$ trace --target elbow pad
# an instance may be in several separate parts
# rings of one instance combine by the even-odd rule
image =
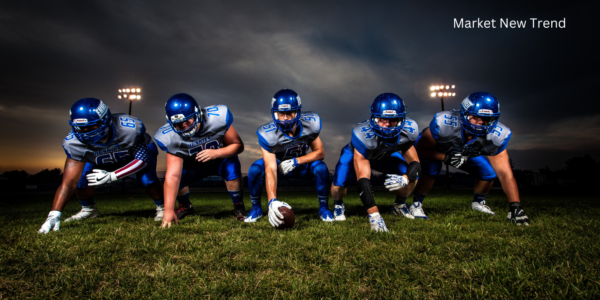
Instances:
[[[375,206],[376,206],[371,186],[369,179],[365,178],[360,178],[358,181],[357,185],[357,189],[359,193],[359,195],[364,206],[367,210]]]
[[[414,161],[409,164],[405,175],[408,177],[409,182],[413,182],[414,180],[418,179],[420,171],[421,171],[421,166],[419,162]]]

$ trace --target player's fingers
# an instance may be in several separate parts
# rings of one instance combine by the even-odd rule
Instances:
[[[60,228],[60,222],[56,222],[53,227],[54,232],[55,231],[58,231]]]

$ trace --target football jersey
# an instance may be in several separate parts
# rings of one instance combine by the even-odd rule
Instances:
[[[319,114],[308,111],[301,114],[300,119],[300,132],[296,136],[291,137],[279,129],[273,121],[267,123],[261,126],[257,130],[257,134],[261,147],[271,153],[275,154],[277,159],[281,161],[306,155],[310,143],[318,137],[321,130],[322,123]]]
[[[434,117],[430,124],[429,128],[432,136],[436,141],[436,150],[445,154],[452,152],[459,152],[468,157],[474,157],[482,155],[496,155],[505,150],[511,137],[511,130],[505,125],[499,122],[491,133],[484,136],[476,137],[469,141],[464,141],[462,133],[462,125],[460,119],[461,118],[459,110],[438,112]]]
[[[218,149],[223,147],[223,140],[226,133],[233,121],[233,116],[226,105],[213,105],[202,108],[202,112],[203,124],[201,130],[193,136],[184,138],[173,130],[169,122],[155,132],[154,138],[159,148],[166,152],[184,159],[184,163],[195,162],[196,154],[206,149]],[[214,161],[205,162],[210,164]]]
[[[146,128],[139,118],[124,114],[112,114],[112,125],[114,128],[114,132],[108,135],[112,135],[111,140],[102,145],[84,144],[77,139],[72,131],[68,135],[63,142],[63,147],[67,156],[74,160],[90,163],[100,166],[105,165],[131,161],[137,159],[144,161],[148,160],[147,153],[147,149],[140,149],[146,148],[148,144],[152,142],[151,138],[146,132]]]
[[[364,121],[358,124],[352,131],[352,137],[349,145],[351,149],[355,149],[364,156],[367,160],[381,160],[386,158],[399,151],[404,152],[408,150],[414,143],[418,136],[418,125],[413,119],[406,117],[403,129],[398,138],[391,139],[395,143],[389,144],[390,140],[384,139],[378,136],[374,133],[369,120]]]

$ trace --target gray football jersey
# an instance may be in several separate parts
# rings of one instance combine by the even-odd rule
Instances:
[[[307,111],[302,113],[300,118],[301,122],[301,131],[296,137],[291,137],[278,129],[273,120],[261,126],[257,130],[257,134],[261,147],[270,152],[275,154],[277,159],[281,161],[306,155],[309,144],[317,138],[321,130],[322,123],[319,115],[314,112]]]
[[[141,120],[136,117],[124,114],[112,114],[112,123],[115,129],[115,133],[112,138],[107,144],[100,146],[82,144],[74,135],[71,131],[63,142],[63,147],[67,156],[72,159],[101,166],[111,164],[131,161],[135,158],[134,147],[138,142],[142,141],[147,145],[152,141],[151,137],[146,133],[146,129]]]
[[[218,149],[223,147],[223,140],[226,133],[233,121],[233,117],[230,111],[226,105],[213,105],[202,108],[203,127],[200,132],[189,138],[185,138],[174,132],[169,122],[157,130],[153,136],[159,148],[166,152],[184,159],[185,162],[195,162],[195,155],[205,149]]]
[[[399,151],[404,152],[408,150],[414,143],[418,136],[418,124],[412,119],[407,117],[399,139],[397,139],[395,144],[388,144],[380,137],[375,134],[370,124],[369,119],[358,124],[352,131],[352,138],[349,144],[351,148],[356,150],[369,160],[381,160],[386,158]]]
[[[466,156],[473,157],[484,155],[497,155],[506,148],[511,137],[511,130],[505,125],[499,122],[497,124],[493,131],[485,136],[476,137],[467,142],[463,141],[462,132],[462,126],[460,120],[460,111],[457,110],[439,112],[435,115],[429,127],[432,136],[436,141],[436,150],[445,154],[451,152],[459,152]]]

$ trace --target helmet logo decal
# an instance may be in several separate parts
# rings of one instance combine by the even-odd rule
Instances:
[[[469,107],[473,106],[473,104],[467,97],[462,103],[463,108],[466,110],[468,110]]]
[[[489,109],[479,109],[478,114],[481,115],[490,115],[490,117],[493,113],[493,111]]]
[[[279,110],[287,109],[291,109],[291,105],[289,104],[280,104],[278,107]]]
[[[276,102],[276,98],[272,98],[271,106],[272,108],[275,102]]]
[[[296,98],[298,103],[298,106],[301,106],[301,100],[299,94]]]
[[[100,101],[100,103],[98,107],[97,106],[96,111],[99,117],[102,118],[105,116],[108,109],[108,108],[104,102]]]
[[[385,110],[382,112],[382,116],[390,115],[395,116],[396,116],[396,111],[394,110]]]
[[[80,118],[73,120],[73,123],[79,125],[84,125],[88,123],[88,122],[87,118]]]
[[[185,121],[185,116],[182,114],[178,114],[171,116],[171,122],[174,123],[179,123]]]

